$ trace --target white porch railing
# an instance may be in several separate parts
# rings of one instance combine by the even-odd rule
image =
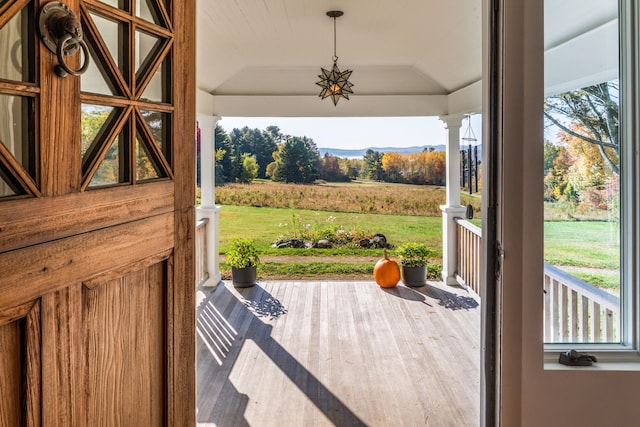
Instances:
[[[207,258],[207,226],[209,222],[209,218],[202,218],[196,222],[196,230],[195,237],[196,249],[195,253],[196,265],[196,285],[201,286],[209,277]]]
[[[196,252],[195,256],[196,270],[196,285],[206,287],[214,287],[221,281],[218,256],[218,244],[219,240],[218,231],[219,207],[198,207],[196,210],[196,223],[195,238]]]
[[[546,343],[561,342],[612,342],[618,339],[620,299],[612,294],[587,283],[552,265],[544,263],[544,339]],[[481,290],[481,229],[469,222],[460,218],[456,218],[457,238],[457,267],[455,277],[460,285],[470,288],[479,295]]]
[[[481,283],[482,248],[481,241],[481,229],[470,222],[460,218],[455,218],[457,241],[457,267],[455,277],[459,284],[472,290],[479,296],[481,291],[480,285]]]
[[[615,338],[615,331],[619,331],[619,312],[620,302],[619,298],[601,289],[582,281],[554,266],[545,263],[544,267],[544,334],[545,342],[613,342]]]

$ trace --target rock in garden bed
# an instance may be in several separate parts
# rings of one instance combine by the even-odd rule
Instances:
[[[329,239],[321,239],[317,241],[306,241],[300,238],[284,239],[280,239],[273,243],[271,247],[278,248],[309,248],[328,249],[336,247],[341,247],[354,246],[366,249],[373,248],[392,248],[392,245],[388,243],[386,238],[382,233],[377,233],[370,238],[363,238],[350,242],[334,242]]]
[[[279,248],[305,248],[307,247],[303,239],[294,238],[292,239],[281,239],[277,241],[272,244],[272,247]]]

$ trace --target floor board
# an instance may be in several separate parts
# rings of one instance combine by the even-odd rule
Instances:
[[[197,417],[199,426],[449,426],[462,427],[479,425],[480,342],[480,300],[465,291],[434,282],[419,288],[410,288],[400,285],[391,289],[381,289],[373,282],[274,281],[243,289],[236,289],[228,282],[213,290],[199,290],[197,314]]]

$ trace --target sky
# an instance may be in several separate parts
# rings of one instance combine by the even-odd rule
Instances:
[[[279,127],[282,134],[296,136],[305,136],[313,139],[319,148],[330,148],[351,149],[393,147],[397,148],[415,146],[446,144],[447,135],[443,122],[435,117],[391,117],[359,118],[265,118],[243,117],[223,117],[218,123],[226,132],[246,126],[263,130],[268,126],[274,125]],[[473,115],[471,125],[479,144],[481,140],[481,115]],[[468,129],[467,120],[463,120],[461,131],[461,138]]]

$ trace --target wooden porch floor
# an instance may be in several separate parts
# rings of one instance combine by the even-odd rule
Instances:
[[[408,288],[402,285],[388,290],[381,289],[373,282],[282,282],[263,282],[253,288],[235,289],[229,282],[213,290],[199,290],[197,314],[197,418],[199,426],[459,426],[479,426],[480,332],[480,307],[477,299],[463,290],[434,282],[420,288]]]

